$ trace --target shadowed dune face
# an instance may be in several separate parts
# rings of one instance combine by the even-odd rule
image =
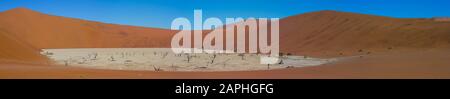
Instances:
[[[9,62],[18,62],[16,61],[23,62],[45,62],[46,60],[46,58],[45,58],[38,53],[40,51],[34,48],[33,48],[27,44],[17,40],[17,38],[1,31],[0,32],[0,62],[4,61]]]

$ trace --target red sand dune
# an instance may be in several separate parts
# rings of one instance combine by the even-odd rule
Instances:
[[[165,29],[149,28],[131,26],[108,24],[77,19],[49,15],[37,12],[24,8],[18,8],[0,13],[0,29],[5,32],[20,37],[18,40],[26,42],[36,48],[87,48],[110,47],[169,47],[170,42],[172,35],[177,31],[163,30]]]
[[[48,15],[23,8],[18,8],[0,13],[0,59],[5,60],[27,61],[32,62],[40,62],[44,65],[31,65],[20,62],[11,63],[7,62],[0,62],[0,78],[450,78],[450,65],[448,61],[450,54],[450,23],[435,21],[431,19],[402,19],[332,11],[324,11],[308,13],[289,17],[282,19],[280,23],[280,44],[281,52],[312,56],[327,57],[347,56],[361,54],[368,54],[363,57],[321,66],[268,71],[238,72],[164,72],[130,71],[101,70],[45,65],[46,58],[38,54],[39,49],[46,48],[102,48],[135,47],[169,47],[171,38],[177,31],[102,23],[70,18]]]
[[[356,54],[360,53],[360,50],[364,53],[368,52],[372,52],[392,50],[412,50],[435,49],[446,49],[450,48],[450,22],[437,22],[430,19],[401,19],[377,16],[332,11],[320,11],[293,16],[282,19],[280,23],[280,31],[281,47],[283,51],[287,52],[304,54],[316,56],[339,56],[341,52],[343,55]]]

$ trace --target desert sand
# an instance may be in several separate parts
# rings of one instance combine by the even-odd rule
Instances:
[[[332,11],[323,11],[307,13],[288,17],[280,20],[280,42],[281,52],[301,56],[324,58],[353,57],[335,62],[316,66],[290,68],[273,70],[194,72],[182,71],[137,71],[96,69],[52,64],[52,60],[38,53],[44,49],[67,48],[168,48],[172,36],[178,31],[162,29],[110,24],[50,15],[24,8],[18,8],[0,13],[0,78],[160,78],[164,79],[175,78],[239,78],[243,79],[262,78],[280,79],[285,78],[450,78],[450,28],[450,23],[445,21],[436,21],[432,19],[405,19]]]
[[[132,71],[112,70],[90,69],[66,66],[55,66],[11,63],[0,63],[0,77],[3,78],[13,79],[28,78],[34,79],[38,78],[57,79],[118,79],[116,78],[125,79],[387,79],[409,79],[413,78],[430,79],[437,79],[450,78],[450,68],[448,59],[450,54],[450,51],[424,51],[419,53],[415,52],[401,53],[393,52],[386,54],[371,55],[360,58],[354,58],[350,60],[340,61],[336,63],[319,66],[273,70],[247,71],[234,71],[212,72],[179,72],[161,71],[157,72],[151,71]]]

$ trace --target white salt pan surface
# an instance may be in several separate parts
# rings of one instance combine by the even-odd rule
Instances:
[[[280,64],[269,65],[265,64],[260,64],[260,56],[256,54],[243,54],[243,56],[238,54],[208,54],[204,53],[200,54],[174,54],[170,48],[84,48],[82,49],[45,49],[40,53],[47,56],[55,62],[55,64],[67,66],[72,66],[89,68],[104,69],[127,70],[138,70],[161,71],[244,71],[259,70],[278,69],[311,66],[315,66],[336,61],[336,59],[322,59],[299,56],[284,56],[280,57],[282,61]]]

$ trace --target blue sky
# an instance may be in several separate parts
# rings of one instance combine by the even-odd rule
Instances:
[[[333,10],[358,13],[378,15],[402,18],[428,18],[437,16],[439,17],[450,16],[450,0],[0,0],[0,11],[3,11],[18,7],[24,7],[48,14],[103,22],[110,23],[149,27],[170,28],[172,20],[178,17],[183,17],[192,18],[194,9],[199,9],[203,10],[203,17],[218,17],[222,19],[228,17],[254,17],[281,18],[308,12],[323,10]]]

